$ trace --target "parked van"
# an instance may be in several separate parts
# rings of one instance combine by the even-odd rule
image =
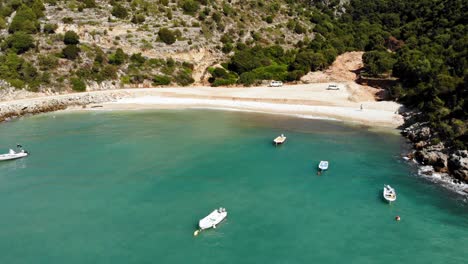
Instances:
[[[283,84],[283,82],[279,81],[271,81],[269,86],[272,87],[281,87]]]

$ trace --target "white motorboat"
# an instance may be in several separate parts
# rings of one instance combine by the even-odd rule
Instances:
[[[21,149],[17,152],[16,152],[12,149],[9,150],[9,153],[5,154],[0,154],[0,161],[11,160],[22,158],[28,156],[29,154],[28,152],[22,149],[20,145],[16,146]]]
[[[394,189],[389,185],[384,185],[383,194],[384,199],[389,202],[392,202],[396,200],[396,193]]]
[[[227,212],[225,208],[219,207],[221,208],[216,209],[213,211],[207,216],[199,221],[199,226],[200,230],[202,230],[212,228],[216,228],[216,224],[217,225],[227,217]]]
[[[282,144],[286,141],[287,137],[285,136],[284,135],[284,134],[279,135],[281,136],[276,137],[273,141],[273,142],[275,145]]]
[[[318,166],[319,170],[322,171],[327,170],[329,165],[329,162],[327,161],[320,161],[319,165]]]

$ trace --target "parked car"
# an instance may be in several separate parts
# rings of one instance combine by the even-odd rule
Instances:
[[[341,89],[337,86],[339,85],[334,84],[330,84],[327,88],[327,90],[338,90]]]
[[[283,84],[283,82],[279,81],[271,81],[269,86],[272,87],[281,87]]]

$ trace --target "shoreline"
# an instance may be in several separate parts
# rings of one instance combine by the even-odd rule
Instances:
[[[193,108],[228,109],[286,115],[310,118],[322,118],[355,123],[372,127],[399,128],[403,123],[403,117],[396,113],[402,106],[395,102],[369,100],[367,93],[360,101],[348,83],[340,83],[340,91],[334,91],[326,90],[328,83],[316,83],[318,84],[288,85],[281,87],[220,88],[204,87],[174,88],[153,88],[109,90],[48,96],[9,101],[0,101],[0,121],[29,114],[34,114],[66,109],[75,110],[84,107],[89,110],[99,104],[99,109],[116,110],[129,110],[171,108]],[[363,106],[363,111],[359,108]]]
[[[395,131],[402,133],[401,128],[404,122],[403,116],[397,113],[403,107],[395,102],[369,100],[366,94],[362,100],[356,100],[356,91],[352,91],[346,83],[340,83],[340,91],[325,90],[329,83],[319,83],[317,84],[295,85],[287,85],[276,88],[267,87],[231,88],[194,87],[186,88],[153,88],[109,90],[46,96],[9,101],[0,101],[0,122],[27,115],[58,111],[114,111],[164,109],[210,109],[226,111],[239,111],[288,116],[307,119],[323,119],[367,126],[371,129],[383,132]],[[452,176],[442,177],[435,172],[430,176],[418,173],[421,177],[431,180],[459,194],[466,195],[468,189],[463,185],[454,184]],[[417,164],[420,168],[424,164]],[[364,109],[359,109],[362,104]]]

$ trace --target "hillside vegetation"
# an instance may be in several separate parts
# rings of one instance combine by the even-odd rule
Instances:
[[[458,149],[467,149],[468,74],[467,70],[468,16],[466,0],[420,0],[409,1],[399,0],[351,1],[235,0],[113,0],[109,1],[93,0],[1,0],[0,5],[0,77],[15,87],[34,91],[48,89],[59,90],[131,86],[188,85],[194,82],[208,81],[212,86],[222,86],[235,84],[254,85],[264,80],[297,81],[308,72],[325,69],[335,60],[336,56],[347,51],[364,50],[365,76],[383,78],[396,77],[400,82],[389,90],[393,98],[421,111],[423,120],[428,121],[434,132],[433,144],[443,141]]]

